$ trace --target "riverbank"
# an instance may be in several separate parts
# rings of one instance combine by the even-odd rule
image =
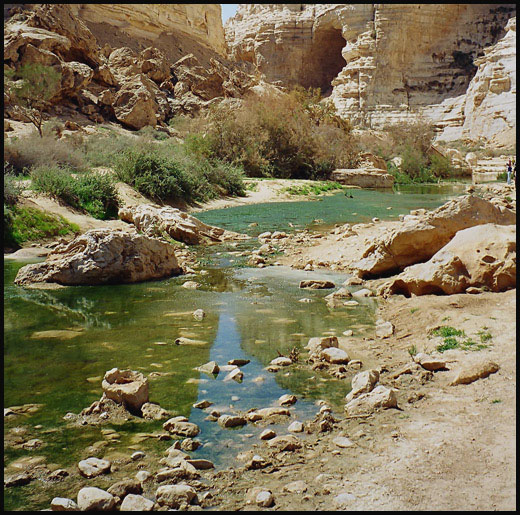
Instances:
[[[394,335],[384,340],[371,339],[344,346],[356,358],[355,346],[368,347],[376,357],[382,373],[380,383],[396,389],[398,409],[388,409],[367,417],[350,418],[340,415],[331,432],[307,435],[302,449],[266,457],[274,463],[261,471],[237,469],[221,473],[215,484],[215,505],[224,510],[258,509],[255,503],[247,504],[243,495],[254,487],[273,492],[277,510],[431,510],[514,510],[516,505],[516,431],[515,427],[516,345],[516,289],[505,293],[477,295],[427,296],[410,299],[395,297],[381,305],[378,315],[396,325]],[[412,362],[407,350],[413,343],[420,351],[429,350],[428,328],[448,324],[472,334],[484,327],[492,336],[488,348],[477,352],[456,350],[446,351],[443,356],[448,362],[448,370],[422,375],[406,374],[395,380],[390,379],[402,366]],[[500,367],[498,372],[468,385],[448,386],[459,367],[485,358],[495,361]],[[353,445],[344,449],[334,441],[340,435],[349,439]],[[265,456],[266,444],[255,444],[255,453]]]

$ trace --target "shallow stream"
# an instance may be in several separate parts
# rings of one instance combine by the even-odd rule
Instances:
[[[22,426],[32,438],[41,439],[45,445],[32,451],[5,446],[4,466],[24,456],[43,456],[46,462],[69,468],[85,457],[85,448],[104,438],[101,430],[112,426],[71,428],[62,417],[68,412],[78,413],[101,396],[101,377],[112,367],[141,371],[150,378],[150,400],[175,414],[185,415],[202,429],[197,439],[204,444],[190,455],[210,459],[218,467],[233,465],[239,452],[249,448],[263,428],[249,424],[239,429],[222,429],[217,423],[205,420],[207,413],[191,406],[204,398],[214,403],[213,407],[223,413],[273,406],[282,394],[294,393],[299,401],[291,408],[294,420],[308,421],[317,413],[316,400],[323,399],[340,411],[351,384],[293,366],[274,374],[264,370],[270,360],[295,348],[302,350],[310,337],[331,334],[339,335],[351,328],[356,338],[373,334],[376,300],[364,298],[358,306],[330,310],[323,299],[330,291],[299,290],[299,281],[305,278],[329,278],[338,286],[347,278],[347,274],[320,271],[308,272],[282,267],[248,268],[239,253],[258,246],[256,238],[237,244],[215,245],[199,250],[203,273],[132,285],[73,287],[54,290],[28,290],[12,284],[16,273],[26,262],[4,261],[4,407],[33,403],[42,405],[35,413],[6,417],[4,432]],[[201,212],[196,216],[204,222],[255,236],[267,230],[323,229],[338,223],[367,221],[374,217],[388,220],[417,208],[433,209],[461,192],[452,187],[400,192],[353,190],[351,199],[342,193],[312,201],[272,203]],[[129,454],[138,449],[161,456],[172,442],[142,437],[142,433],[161,432],[162,422],[136,422],[113,426],[119,436],[105,450]],[[54,495],[72,496],[59,486],[34,481],[28,485],[5,489],[5,509],[45,509]],[[224,381],[226,371],[213,378],[194,369],[212,359],[222,365],[235,358],[246,358],[252,361],[243,368],[244,382]],[[181,336],[207,343],[195,346],[177,346],[173,341]],[[201,288],[191,291],[180,286],[188,279],[200,282]],[[197,322],[191,314],[200,307],[208,316]],[[285,434],[287,424],[272,429]],[[298,302],[303,296],[312,299],[311,303]],[[352,356],[367,362],[371,356]]]

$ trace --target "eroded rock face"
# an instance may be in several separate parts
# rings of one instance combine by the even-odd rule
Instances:
[[[446,245],[427,262],[414,265],[407,268],[399,276],[381,286],[380,294],[384,295],[400,293],[407,295],[446,294],[464,293],[468,287],[485,287],[497,292],[516,287],[516,225],[500,226],[493,224],[487,224],[459,231],[450,242]]]
[[[182,272],[175,255],[175,248],[159,240],[132,232],[104,229],[93,229],[77,237],[70,243],[56,247],[48,256],[45,262],[26,265],[19,270],[15,280],[16,284],[28,286],[34,283],[56,283],[64,285],[89,285],[123,283],[130,283],[178,275]]]
[[[168,235],[177,240],[189,244],[198,244],[206,238],[212,241],[227,241],[237,239],[249,239],[247,235],[236,233],[204,224],[194,217],[177,209],[168,206],[162,207],[147,204],[144,205],[124,207],[119,210],[119,217],[124,221],[134,224],[138,229],[146,234],[152,235],[157,233],[157,231],[165,231]]]
[[[476,196],[467,195],[450,201],[431,212],[427,213],[423,216],[407,216],[399,228],[387,231],[373,242],[368,245],[364,252],[361,260],[353,263],[351,267],[356,270],[361,277],[373,277],[400,271],[406,266],[425,261],[430,258],[439,250],[450,241],[453,236],[459,231],[470,227],[492,223],[503,225],[508,225],[516,223],[516,216],[513,210]]]
[[[136,129],[140,129],[146,126],[150,126],[154,127],[158,121],[164,120],[165,116],[165,112],[161,108],[159,100],[161,96],[164,97],[162,104],[168,110],[168,104],[163,93],[160,90],[155,83],[143,74],[139,74],[126,81],[122,87],[115,96],[113,104],[115,115],[118,121],[131,128]]]

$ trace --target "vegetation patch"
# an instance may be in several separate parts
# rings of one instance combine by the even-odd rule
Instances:
[[[70,206],[84,210],[95,218],[104,220],[117,217],[119,202],[114,181],[109,175],[104,175],[91,172],[86,172],[73,176],[70,170],[54,166],[41,166],[31,170],[32,187],[37,191],[48,194],[53,197],[61,200]]]
[[[16,248],[27,242],[67,235],[68,234],[79,234],[81,229],[75,224],[71,223],[62,216],[49,214],[35,208],[30,207],[8,206],[4,205],[4,247]]]
[[[465,332],[450,326],[442,326],[429,332],[430,336],[435,336],[443,338],[443,342],[436,347],[438,352],[443,352],[450,349],[475,350],[474,351],[480,350],[489,347],[483,343],[490,340],[491,335],[482,331],[477,332],[482,343],[475,342],[472,338],[467,338]],[[466,338],[463,340],[460,338]]]
[[[339,183],[332,181],[325,181],[314,184],[293,185],[282,189],[282,193],[287,193],[291,195],[302,195],[306,196],[311,195],[319,195],[327,192],[339,190],[343,189],[343,186]]]

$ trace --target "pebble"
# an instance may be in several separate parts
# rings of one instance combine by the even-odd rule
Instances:
[[[59,497],[54,497],[51,502],[51,511],[79,511],[78,505],[72,499]]]
[[[145,482],[152,477],[151,473],[145,470],[141,470],[136,473],[135,477],[140,483],[144,483]]]
[[[334,444],[341,448],[346,448],[354,446],[354,444],[350,439],[346,437],[338,436],[332,440]]]
[[[82,511],[92,510],[99,511],[110,511],[114,509],[116,504],[116,501],[113,495],[99,488],[93,487],[84,487],[78,492],[77,499],[77,504],[81,512]]]
[[[134,461],[140,460],[141,459],[145,457],[145,453],[141,451],[136,451],[131,455],[131,459]]]
[[[299,421],[293,421],[288,427],[288,431],[293,432],[303,432],[304,428],[303,423]]]
[[[302,493],[306,491],[307,491],[307,485],[304,481],[300,480],[289,483],[283,487],[284,490],[289,492],[292,493]]]
[[[260,439],[263,440],[268,440],[273,438],[276,437],[276,432],[270,429],[265,429],[259,436]]]
[[[203,400],[193,404],[193,407],[199,409],[203,409],[213,405],[213,403],[207,400]]]
[[[293,404],[297,402],[297,398],[293,395],[289,394],[285,394],[280,397],[278,401],[281,407],[282,406],[288,406]]]
[[[88,478],[92,478],[108,472],[110,471],[111,465],[110,461],[96,458],[94,457],[90,457],[85,460],[81,460],[78,464],[78,468],[81,475]]]
[[[269,507],[273,505],[274,503],[274,498],[273,494],[269,491],[265,490],[267,491],[262,491],[256,495],[256,503],[258,506],[265,507]]]
[[[120,511],[152,511],[154,506],[154,502],[140,495],[130,494],[123,499],[120,507]]]
[[[336,505],[340,507],[344,506],[351,502],[355,500],[357,498],[352,494],[346,493],[342,493],[338,495],[333,499],[333,500]]]
[[[198,309],[193,312],[193,317],[196,318],[194,319],[199,321],[202,320],[206,315],[206,314],[202,309]]]

